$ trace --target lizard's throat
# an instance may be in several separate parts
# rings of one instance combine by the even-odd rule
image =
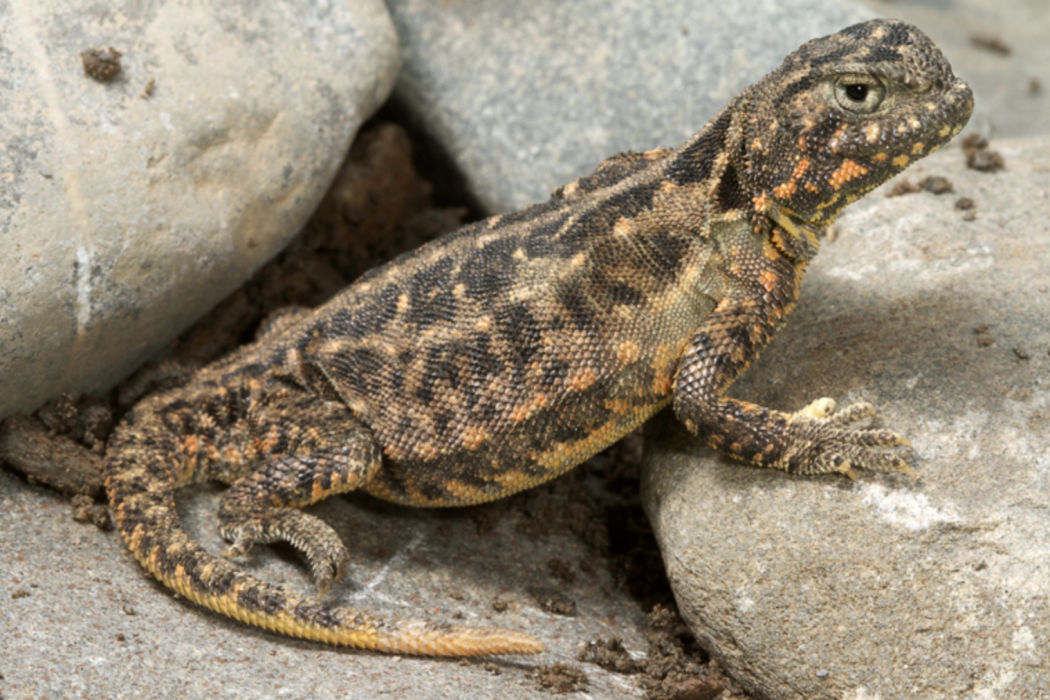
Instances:
[[[769,214],[776,224],[771,233],[771,240],[780,251],[797,262],[809,262],[819,251],[820,246],[819,233],[822,227],[801,220],[792,213],[781,209],[777,209]]]

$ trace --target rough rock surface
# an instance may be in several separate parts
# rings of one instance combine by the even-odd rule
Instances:
[[[490,0],[466,3],[436,3],[431,0],[390,0],[389,7],[402,42],[404,67],[395,90],[395,99],[446,155],[481,209],[491,213],[517,209],[547,198],[552,189],[590,171],[602,160],[620,151],[679,146],[743,88],[778,66],[787,54],[806,41],[877,15],[847,0],[738,0],[724,3],[663,0],[642,3],[625,0],[509,2]]]
[[[966,169],[957,146],[930,157],[905,175],[912,180],[944,175],[955,191],[939,195],[923,190],[887,199],[892,182],[848,210],[837,225],[838,239],[825,243],[805,281],[799,307],[782,333],[730,393],[771,407],[793,409],[826,395],[841,403],[867,399],[878,406],[881,424],[901,431],[915,443],[912,461],[922,480],[865,473],[856,484],[837,476],[800,478],[717,460],[663,414],[646,433],[647,468],[642,498],[656,532],[682,613],[705,646],[754,694],[770,698],[844,699],[921,697],[928,700],[1050,697],[1050,435],[1050,168],[1050,138],[992,143],[1005,158],[1006,170],[989,174]]]
[[[132,4],[113,11],[104,4],[56,5],[52,2],[0,4],[0,26],[6,27],[0,57],[0,143],[0,312],[0,417],[33,408],[59,392],[97,391],[112,385],[236,287],[295,234],[322,197],[360,123],[379,106],[391,88],[398,66],[396,39],[387,12],[379,0],[218,5],[194,0]],[[122,53],[120,73],[108,83],[86,76],[80,52],[111,47]]]
[[[373,698],[535,700],[551,697],[532,677],[541,666],[563,663],[582,669],[588,678],[588,697],[602,700],[643,699],[635,678],[579,662],[576,655],[592,640],[620,637],[635,656],[646,652],[646,615],[604,567],[587,567],[593,556],[581,539],[566,530],[537,534],[524,533],[531,512],[567,509],[564,479],[548,493],[532,492],[516,504],[450,511],[398,508],[363,495],[331,499],[309,510],[333,526],[354,554],[349,576],[334,586],[327,599],[391,614],[528,630],[548,643],[548,653],[533,657],[471,660],[414,658],[343,649],[284,637],[216,615],[174,595],[142,571],[117,534],[74,522],[66,499],[39,486],[28,486],[0,470],[0,531],[3,535],[0,582],[0,693],[7,700],[53,697],[164,698]],[[190,535],[214,551],[225,548],[214,523],[221,488],[201,488],[180,494],[180,513]],[[313,590],[309,571],[290,548],[257,547],[250,556],[252,574],[308,593]],[[551,590],[576,606],[575,618],[543,610],[536,595]],[[572,577],[554,575],[550,561],[560,561]]]

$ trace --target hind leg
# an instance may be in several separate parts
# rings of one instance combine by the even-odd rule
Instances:
[[[234,481],[221,500],[218,514],[220,533],[232,544],[222,555],[229,557],[244,555],[256,543],[288,542],[301,552],[311,568],[316,584],[322,593],[346,571],[349,554],[335,531],[321,520],[298,509],[332,495],[356,490],[370,479],[381,463],[380,451],[370,433],[341,403],[324,401],[304,392],[289,392],[275,396],[249,418],[260,465]]]

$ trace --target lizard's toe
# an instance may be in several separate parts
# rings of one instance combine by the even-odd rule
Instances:
[[[905,473],[916,478],[916,474],[903,459],[893,452],[881,448],[911,445],[908,439],[890,430],[880,429],[857,429],[850,425],[874,416],[876,412],[872,404],[865,402],[854,403],[838,411],[833,410],[834,402],[829,399],[820,399],[788,417],[786,443],[792,446],[781,460],[782,467],[792,472],[814,474],[837,472],[856,480],[855,469]]]
[[[226,558],[246,554],[255,543],[269,544],[280,541],[287,542],[297,549],[307,561],[320,593],[325,593],[334,581],[345,575],[349,565],[349,554],[336,532],[326,523],[314,516],[293,508],[239,509],[228,504],[226,508],[220,508],[220,530],[225,538],[233,544],[222,553]]]
[[[794,416],[804,419],[811,419],[820,420],[827,419],[835,413],[837,407],[837,403],[834,399],[827,397],[823,397],[812,402],[795,413]]]
[[[253,522],[230,530],[223,530],[222,534],[232,545],[220,552],[221,556],[228,558],[233,558],[247,554],[255,543],[260,537],[260,532],[258,527]]]
[[[827,422],[833,425],[844,426],[874,417],[876,414],[876,410],[874,406],[867,402],[859,402],[849,405],[827,417]]]
[[[818,472],[839,472],[853,480],[858,479],[852,468],[886,472],[900,472],[917,479],[918,475],[899,455],[888,451],[872,449],[873,446],[902,444],[897,442],[888,442],[868,441],[867,438],[879,438],[878,433],[887,431],[864,431],[864,433],[856,433],[844,432],[842,437],[847,438],[831,450],[823,452],[816,460]],[[889,433],[894,438],[899,438],[895,434]]]

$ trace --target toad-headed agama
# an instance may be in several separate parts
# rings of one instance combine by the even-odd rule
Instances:
[[[298,509],[331,495],[359,489],[395,503],[426,507],[472,505],[512,494],[560,475],[617,440],[669,403],[687,428],[719,451],[753,464],[800,474],[839,472],[854,477],[853,468],[913,473],[891,448],[907,441],[889,430],[860,429],[852,424],[875,413],[868,403],[837,410],[829,398],[790,414],[723,397],[726,390],[757,356],[795,304],[804,270],[819,248],[818,234],[846,205],[952,139],[970,118],[973,94],[923,32],[900,21],[875,20],[809,42],[787,57],[783,65],[734,99],[681,148],[614,155],[589,175],[556,190],[548,202],[472,224],[373,270],[317,310],[283,315],[253,344],[200,371],[180,389],[148,397],[128,414],[107,447],[107,490],[117,527],[140,564],[178,593],[216,611],[271,630],[330,643],[408,654],[467,655],[539,652],[543,643],[518,631],[388,619],[320,601],[253,578],[229,561],[261,542],[288,541],[306,557],[321,592],[346,571],[349,554],[331,527]],[[174,490],[205,479],[230,483],[219,505],[220,532],[232,545],[219,558],[186,536],[175,510]]]

